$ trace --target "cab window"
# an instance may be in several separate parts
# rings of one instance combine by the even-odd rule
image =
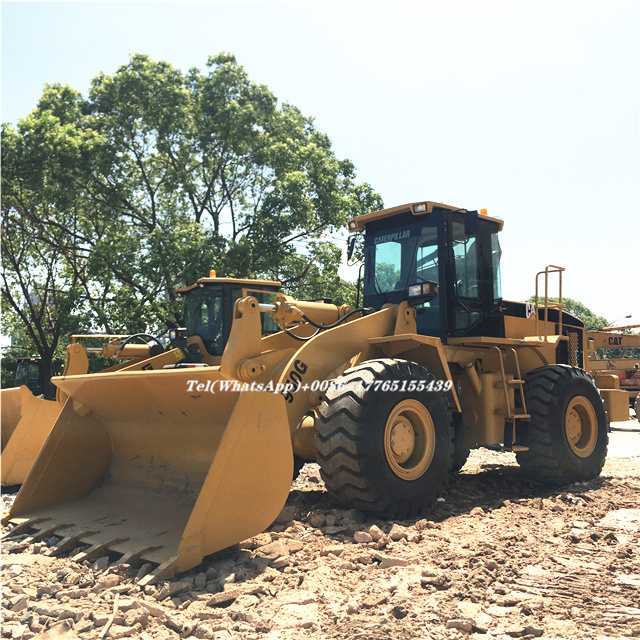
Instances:
[[[222,289],[218,287],[203,287],[191,292],[186,296],[185,307],[185,324],[188,336],[198,335],[201,339],[208,353],[212,355],[222,355],[226,341],[224,334],[224,309]]]
[[[395,241],[389,241],[380,243],[375,245],[375,269],[374,274],[376,290],[380,292],[388,292],[398,290],[402,288],[401,274],[402,262],[402,243]]]
[[[454,220],[453,225],[452,239],[454,262],[454,289],[457,297],[479,299],[481,298],[481,282],[476,237],[466,235],[464,224]]]

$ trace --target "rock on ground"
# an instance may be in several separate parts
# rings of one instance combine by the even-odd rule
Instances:
[[[416,519],[396,522],[364,517],[361,513],[334,505],[323,488],[316,465],[307,465],[294,484],[286,507],[269,530],[205,560],[201,565],[168,581],[142,588],[138,583],[151,566],[111,566],[114,559],[106,556],[79,564],[66,557],[48,557],[45,544],[9,538],[2,546],[2,638],[94,639],[110,624],[107,637],[164,640],[183,638],[306,639],[450,639],[569,638],[594,639],[640,637],[640,458],[609,459],[599,479],[558,489],[540,488],[520,476],[513,455],[476,450],[431,514]],[[14,494],[3,494],[3,510],[9,509]]]

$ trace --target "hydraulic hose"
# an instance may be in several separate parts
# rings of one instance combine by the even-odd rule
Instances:
[[[324,330],[333,328],[337,326],[356,313],[362,313],[363,316],[372,311],[372,308],[366,308],[362,307],[362,308],[355,309],[350,312],[346,314],[335,322],[329,325],[325,325],[317,323],[310,318],[305,314],[298,310],[302,318],[307,322],[313,326],[320,330]]]
[[[288,329],[283,328],[284,331],[293,338],[299,341],[306,341],[318,335],[323,330],[334,328],[356,313],[361,313],[365,316],[367,312],[370,312],[374,309],[368,308],[359,308],[353,310],[335,322],[329,325],[318,324],[299,310],[301,317],[307,322],[317,329],[311,336],[303,337],[298,336],[292,333]]]

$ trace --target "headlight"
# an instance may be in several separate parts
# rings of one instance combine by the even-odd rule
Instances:
[[[412,305],[432,301],[437,297],[438,289],[437,283],[432,281],[426,281],[428,282],[412,285],[410,285],[408,289],[408,298]]]

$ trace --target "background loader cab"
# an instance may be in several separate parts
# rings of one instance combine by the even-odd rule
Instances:
[[[256,298],[261,303],[271,303],[281,287],[280,282],[216,277],[214,271],[210,277],[200,279],[193,285],[176,290],[184,301],[184,322],[186,341],[182,348],[186,350],[190,360],[198,362],[203,359],[209,364],[219,364],[227,342],[233,321],[235,302],[250,295]],[[280,330],[271,317],[265,314],[262,318],[262,333],[267,336]],[[181,346],[175,339],[171,341],[176,346]]]
[[[61,369],[59,360],[52,361],[50,376],[46,376],[43,367],[42,359],[38,356],[30,356],[16,359],[15,387],[26,386],[32,392],[34,396],[43,396],[47,399],[54,399],[56,389],[53,385],[49,385],[49,390],[46,389],[46,382],[49,377],[60,375]]]

